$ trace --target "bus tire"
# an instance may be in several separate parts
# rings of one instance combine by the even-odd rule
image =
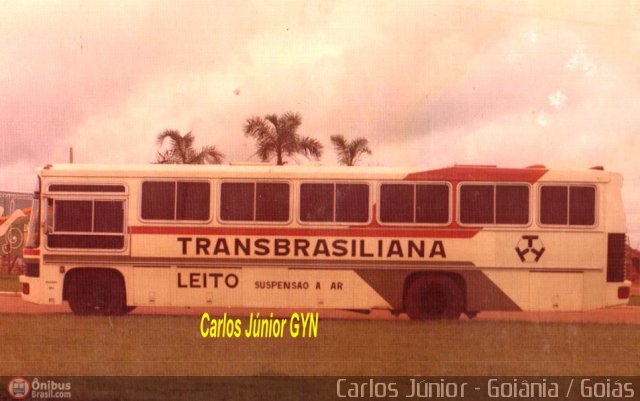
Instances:
[[[413,280],[410,284],[405,295],[405,311],[412,320],[435,320],[446,319],[453,320],[459,318],[464,309],[464,296],[462,288],[453,278],[443,275],[422,275]]]
[[[78,272],[72,281],[69,291],[69,305],[74,314],[79,315],[119,315],[125,313],[125,292],[123,280],[118,274],[110,271],[100,272],[90,271],[92,272]]]

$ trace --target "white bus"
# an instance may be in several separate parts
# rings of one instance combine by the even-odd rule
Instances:
[[[580,171],[558,171],[539,166],[519,169],[461,165],[426,172],[372,167],[145,165],[141,166],[49,165],[39,170],[26,248],[22,295],[24,300],[41,304],[59,304],[67,300],[74,314],[122,314],[137,306],[174,306],[282,308],[327,308],[366,311],[383,308],[418,319],[456,319],[463,313],[471,317],[484,310],[584,310],[627,304],[631,285],[624,277],[625,219],[621,196],[622,176],[597,168]]]

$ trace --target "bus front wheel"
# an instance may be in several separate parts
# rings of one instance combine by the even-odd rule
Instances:
[[[410,283],[405,296],[405,310],[412,320],[421,320],[458,319],[464,309],[464,296],[462,288],[453,278],[442,275],[426,275],[418,277]]]
[[[124,285],[121,278],[116,274],[107,271],[103,272],[78,272],[72,281],[69,296],[69,305],[74,314],[81,315],[117,315],[122,314],[125,310],[125,294]]]

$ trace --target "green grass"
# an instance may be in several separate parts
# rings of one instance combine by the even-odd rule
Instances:
[[[640,306],[640,296],[631,296],[629,302],[628,306]]]
[[[81,317],[70,315],[0,315],[0,375],[273,375],[637,375],[640,370],[640,360],[637,356],[637,345],[640,341],[640,325],[569,324],[469,321],[441,322],[320,320],[318,337],[310,339],[272,338],[203,339],[199,333],[199,316],[129,316],[113,318]]]
[[[0,291],[10,291],[17,292],[21,291],[21,285],[19,282],[19,276],[16,275],[0,274]]]

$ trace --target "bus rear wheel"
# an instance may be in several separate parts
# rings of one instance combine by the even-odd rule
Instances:
[[[447,319],[451,320],[459,318],[464,309],[464,295],[462,289],[455,280],[448,276],[428,275],[417,277],[417,278],[410,283],[405,296],[405,310],[412,320],[434,320]]]
[[[112,272],[78,272],[72,281],[69,296],[69,305],[74,314],[81,315],[119,315],[125,313],[125,292],[122,280],[118,275]]]

